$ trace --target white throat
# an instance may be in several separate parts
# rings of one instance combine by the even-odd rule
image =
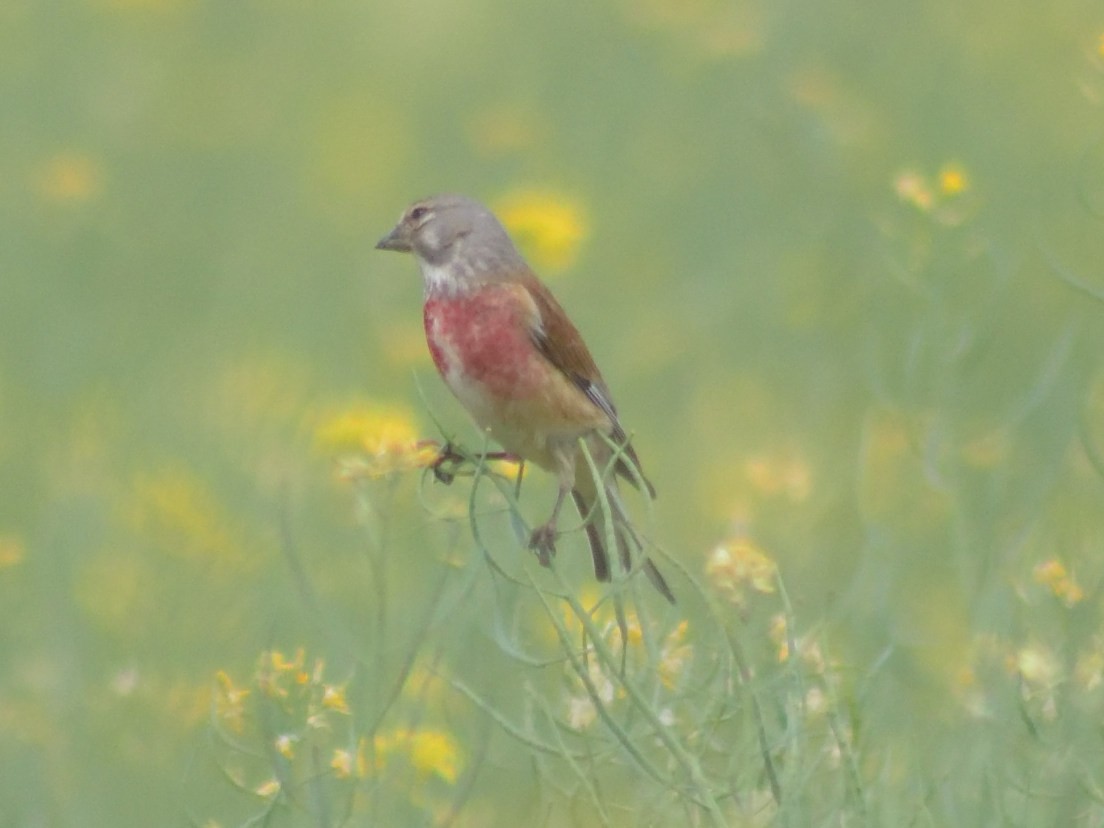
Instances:
[[[419,258],[418,262],[423,278],[425,295],[449,295],[455,293],[457,288],[456,280],[450,272],[448,265],[435,265]]]

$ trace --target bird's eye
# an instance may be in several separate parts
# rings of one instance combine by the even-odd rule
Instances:
[[[410,219],[414,221],[421,221],[428,213],[428,209],[423,206],[419,206],[412,209],[410,213]]]

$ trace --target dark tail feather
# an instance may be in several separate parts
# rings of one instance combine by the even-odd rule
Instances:
[[[605,528],[600,516],[591,512],[599,507],[591,504],[578,490],[572,490],[572,496],[584,524],[591,551],[596,579],[605,583],[611,579],[610,560],[606,545]],[[633,563],[629,540],[640,550],[642,545],[625,516],[615,494],[610,500],[610,506],[615,515],[615,533],[620,563],[624,572],[631,571]],[[657,591],[673,605],[677,602],[675,597],[664,577],[650,558],[645,558],[641,565],[644,572]]]
[[[650,558],[645,558],[642,565],[646,575],[656,589],[673,605],[677,603],[673,593],[662,574]]]
[[[610,581],[611,577],[609,557],[607,553],[602,535],[602,529],[596,520],[587,520],[590,510],[590,506],[583,495],[576,490],[572,490],[572,496],[581,517],[586,521],[584,525],[592,555],[595,578],[599,581],[604,582]]]

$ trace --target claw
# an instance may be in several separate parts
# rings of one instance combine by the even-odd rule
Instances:
[[[530,536],[529,546],[535,553],[540,564],[545,567],[550,567],[552,558],[555,553],[555,543],[557,532],[553,524],[549,523],[535,528]]]
[[[452,483],[457,475],[457,470],[466,464],[473,464],[481,461],[496,460],[504,460],[517,463],[523,462],[518,456],[507,452],[490,452],[475,456],[466,455],[454,449],[452,442],[446,442],[440,449],[435,459],[428,466],[436,480],[447,485]]]
[[[444,470],[439,463],[435,463],[431,468],[436,480],[446,485],[450,485],[455,479],[455,475],[453,472]]]
[[[430,466],[436,480],[447,485],[451,484],[455,480],[456,474],[455,468],[464,461],[464,457],[454,450],[451,443],[445,443],[438,455]],[[451,464],[452,468],[443,468],[447,464]]]

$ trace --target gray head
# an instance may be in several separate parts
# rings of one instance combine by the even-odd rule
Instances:
[[[462,195],[438,195],[416,202],[408,207],[392,231],[377,243],[377,249],[414,253],[429,287],[443,286],[459,287],[458,282],[486,281],[525,264],[498,219],[482,204]]]

